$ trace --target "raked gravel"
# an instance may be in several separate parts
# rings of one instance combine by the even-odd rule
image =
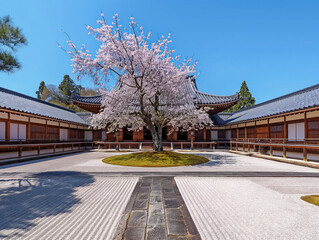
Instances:
[[[46,178],[42,177],[37,177],[26,179],[0,179],[0,239],[32,239],[36,240],[43,239],[110,239],[116,228],[121,215],[138,180],[138,177],[92,177],[87,175],[85,176],[57,177]]]
[[[200,233],[202,239],[293,239],[319,239],[319,207],[305,202],[299,198],[304,194],[319,194],[319,178],[313,178],[232,178],[176,177],[175,180],[183,198]]]

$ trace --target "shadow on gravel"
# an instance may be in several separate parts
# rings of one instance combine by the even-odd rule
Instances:
[[[21,162],[15,163],[10,163],[2,165],[0,165],[0,169],[5,169],[13,167],[21,166],[31,164],[47,161],[56,160],[62,158],[70,157],[83,154],[88,152],[77,152],[75,153],[70,153],[63,155],[47,157],[43,156],[43,158],[39,159],[29,160]]]
[[[71,172],[47,172],[30,175],[30,177],[17,179],[12,178],[0,179],[0,238],[8,238],[8,239],[21,237],[21,230],[26,231],[36,226],[35,219],[57,215],[63,213],[69,212],[71,207],[80,203],[81,199],[77,198],[75,194],[76,188],[89,185],[93,183],[95,179],[90,175],[85,173],[69,171]],[[19,233],[14,233],[16,230],[20,230]]]
[[[236,158],[236,157],[225,155],[218,155],[211,153],[213,154],[209,154],[199,153],[201,154],[196,154],[207,158],[211,161],[202,164],[196,165],[200,167],[203,166],[207,167],[208,166],[215,167],[213,166],[231,165],[237,164],[238,162]]]

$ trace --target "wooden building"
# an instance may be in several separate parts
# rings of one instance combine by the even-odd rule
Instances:
[[[0,88],[0,142],[36,142],[41,143],[48,142],[71,141],[83,141],[89,126],[82,118],[73,111],[38,99],[3,88]]]
[[[319,84],[307,88],[276,98],[230,114],[226,113],[220,113],[212,115],[212,119],[216,126],[212,131],[213,140],[224,140],[233,142],[232,147],[233,149],[246,151],[250,150],[255,151],[257,150],[270,155],[275,155],[287,157],[308,158],[319,159],[319,157],[314,155],[318,153],[319,133]]]
[[[199,91],[196,85],[196,82],[194,78],[189,78],[187,87],[194,97],[194,103],[199,107],[210,107],[211,109],[209,113],[214,114],[221,112],[231,107],[237,103],[240,95],[236,94],[228,96],[223,96],[213,95],[205,93]],[[136,132],[130,132],[125,128],[117,134],[119,135],[117,137],[115,133],[107,134],[106,141],[132,141],[136,142],[151,141],[151,136],[150,132],[146,128],[142,131]],[[82,108],[93,113],[98,113],[100,110],[102,97],[100,95],[96,96],[89,97],[75,96],[72,97],[73,103]],[[169,129],[163,128],[163,141],[169,142],[182,141],[190,141],[191,137],[191,132],[174,132],[170,135],[166,135]],[[195,141],[211,141],[211,131],[210,126],[206,128],[195,132]],[[118,83],[115,88],[119,87]]]

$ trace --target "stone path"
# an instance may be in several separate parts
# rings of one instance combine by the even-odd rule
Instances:
[[[114,239],[136,240],[149,239],[153,240],[158,239],[167,239],[171,240],[176,239],[191,239],[195,240],[200,239],[199,234],[195,225],[177,187],[173,177],[143,177],[137,185],[124,212]]]

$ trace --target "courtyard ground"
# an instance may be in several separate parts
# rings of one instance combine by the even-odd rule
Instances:
[[[299,198],[304,195],[319,194],[319,169],[310,168],[224,152],[211,152],[195,153],[209,157],[211,161],[203,165],[165,168],[146,168],[115,166],[106,164],[101,161],[105,157],[123,153],[111,153],[94,151],[50,158],[15,164],[0,166],[0,239],[121,239],[123,234],[128,239],[174,239],[181,237],[189,239],[316,239],[319,235],[319,207],[303,201]]]

